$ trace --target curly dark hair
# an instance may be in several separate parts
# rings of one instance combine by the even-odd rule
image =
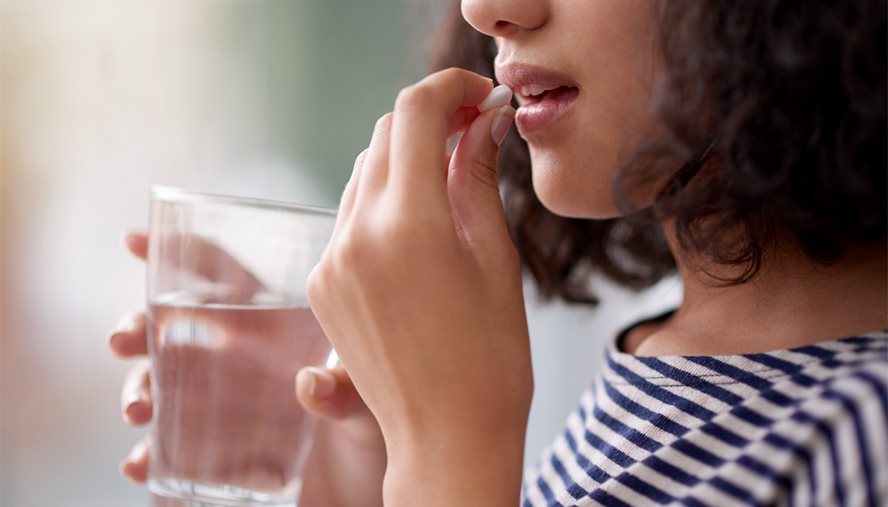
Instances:
[[[888,234],[886,132],[886,61],[886,0],[710,0],[671,0],[660,3],[658,12],[664,73],[654,92],[653,109],[665,125],[667,134],[647,141],[621,169],[613,190],[627,216],[605,220],[560,218],[546,209],[533,192],[527,146],[514,130],[502,145],[500,160],[501,181],[510,229],[524,265],[535,279],[544,297],[559,297],[570,302],[597,302],[587,276],[596,269],[621,285],[642,289],[674,271],[675,264],[658,221],[671,219],[682,247],[707,255],[722,265],[737,266],[739,275],[716,281],[727,284],[741,284],[756,276],[768,251],[782,238],[788,238],[817,263],[834,263],[853,246],[884,242]],[[431,54],[434,69],[458,66],[492,77],[496,48],[492,39],[477,32],[462,19],[458,1],[453,3]],[[653,205],[640,210],[633,204],[633,193],[642,181],[665,181]]]

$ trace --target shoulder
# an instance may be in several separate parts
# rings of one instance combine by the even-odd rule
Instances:
[[[530,472],[525,483],[525,505],[638,505],[651,502],[708,505],[883,505],[888,499],[888,466],[888,337],[883,333],[770,353],[728,357],[640,358],[609,351],[599,381],[585,391],[565,430],[542,456],[539,469]]]
[[[810,361],[794,374],[775,384],[774,391],[792,398],[791,404],[767,437],[774,444],[792,454],[796,473],[793,482],[796,496],[806,497],[811,505],[881,505],[888,500],[888,476],[882,472],[888,467],[888,340],[883,332],[798,349],[794,352],[812,356]]]

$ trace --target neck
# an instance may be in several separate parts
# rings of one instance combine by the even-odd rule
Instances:
[[[678,310],[667,322],[640,327],[630,334],[625,347],[638,355],[718,355],[752,353],[797,347],[867,332],[888,327],[888,266],[885,243],[852,249],[835,264],[825,265],[814,262],[796,248],[787,247],[769,252],[763,260],[761,271],[751,280],[742,284],[725,286],[716,280],[736,276],[736,268],[717,264],[708,258],[683,250],[673,236],[668,238],[677,261],[684,288],[684,299]]]

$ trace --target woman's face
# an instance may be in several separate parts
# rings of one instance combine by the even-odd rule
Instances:
[[[462,11],[466,20],[478,30],[495,38],[499,51],[495,62],[498,81],[513,88],[520,106],[516,119],[518,129],[530,148],[534,187],[543,204],[555,213],[575,217],[604,218],[619,214],[612,193],[613,180],[622,157],[627,155],[653,123],[648,105],[657,66],[654,26],[654,0],[462,0]]]

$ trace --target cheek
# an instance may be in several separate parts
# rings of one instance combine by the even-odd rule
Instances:
[[[566,217],[599,219],[610,218],[620,214],[613,196],[614,164],[609,160],[596,160],[594,156],[590,156],[588,148],[575,150],[538,150],[530,148],[534,191],[544,206],[555,214]]]

